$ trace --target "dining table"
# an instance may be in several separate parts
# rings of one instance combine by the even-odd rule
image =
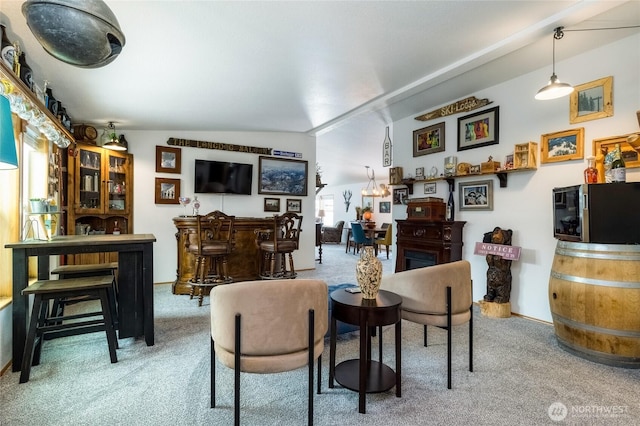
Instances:
[[[28,296],[22,295],[22,290],[29,285],[29,257],[37,257],[37,280],[50,280],[50,256],[89,253],[118,252],[118,338],[143,337],[148,347],[154,345],[153,267],[153,244],[157,239],[151,234],[137,234],[103,235],[94,235],[77,235],[55,236],[48,240],[28,240],[6,244],[5,248],[11,249],[13,258],[12,317],[13,322],[12,369],[16,373],[21,367],[27,330],[29,301]]]
[[[371,228],[367,226],[363,226],[363,230],[365,234],[366,238],[370,238],[375,241],[375,239],[383,237],[386,232],[386,228],[382,228],[376,227]],[[346,227],[347,231],[347,242],[346,246],[345,253],[349,252],[349,242],[351,237],[352,231],[350,226]],[[376,256],[377,254],[377,247],[376,249]]]

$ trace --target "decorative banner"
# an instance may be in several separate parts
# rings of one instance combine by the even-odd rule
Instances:
[[[495,244],[491,243],[477,242],[475,244],[474,254],[478,255],[495,255],[500,256],[504,259],[511,260],[519,260],[521,251],[521,247],[515,246]]]
[[[168,145],[183,147],[192,147],[217,150],[232,151],[265,155],[271,155],[272,148],[253,147],[217,142],[212,142],[192,140],[172,138],[169,138],[167,142]]]
[[[486,99],[478,99],[474,96],[472,96],[464,99],[417,117],[415,117],[416,120],[425,121],[458,113],[471,111],[485,106],[493,102]]]
[[[302,153],[293,152],[277,150],[274,150],[273,153],[274,156],[284,157],[297,158],[302,158]]]

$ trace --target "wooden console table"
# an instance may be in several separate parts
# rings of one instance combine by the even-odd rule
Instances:
[[[245,281],[259,279],[259,251],[255,243],[256,236],[254,231],[258,229],[273,228],[273,218],[236,218],[234,226],[235,234],[235,247],[228,259],[228,267],[229,275],[236,281]],[[188,281],[194,276],[194,256],[186,251],[186,246],[189,234],[197,232],[197,222],[195,216],[180,216],[172,219],[177,229],[176,235],[177,245],[177,277],[172,286],[172,294],[190,294],[191,287]]]
[[[466,222],[462,221],[446,222],[436,222],[417,220],[397,220],[397,251],[395,272],[399,272],[404,270],[461,260],[463,243],[462,236],[463,228]]]

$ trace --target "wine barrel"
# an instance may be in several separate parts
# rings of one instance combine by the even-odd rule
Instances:
[[[626,368],[640,368],[640,246],[630,245],[579,243],[558,241],[555,252],[549,283],[549,298],[555,333],[560,346],[572,353],[595,362]]]

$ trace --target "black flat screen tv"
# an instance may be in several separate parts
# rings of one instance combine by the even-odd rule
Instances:
[[[236,194],[251,195],[253,165],[249,164],[202,160],[195,160],[195,166],[194,193],[217,193]]]

